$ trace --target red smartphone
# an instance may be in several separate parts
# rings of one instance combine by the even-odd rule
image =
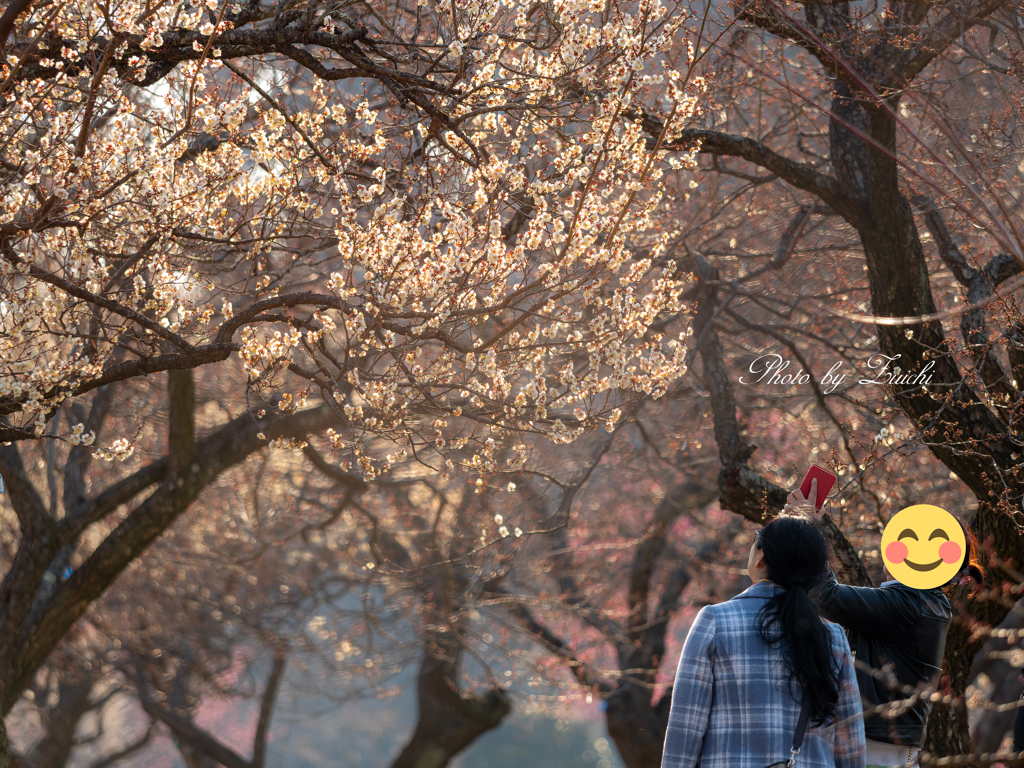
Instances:
[[[817,479],[817,497],[815,501],[815,510],[820,509],[837,479],[836,475],[828,470],[816,465],[812,465],[808,471],[801,484],[800,491],[805,498],[809,497],[812,481]]]

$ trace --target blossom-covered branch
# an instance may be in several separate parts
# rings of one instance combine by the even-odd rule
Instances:
[[[516,432],[537,432],[563,443],[614,421],[631,399],[660,395],[685,369],[685,275],[658,260],[669,237],[655,225],[666,169],[626,114],[656,95],[675,129],[699,113],[703,82],[671,68],[665,55],[688,16],[655,0],[644,0],[641,13],[617,14],[577,0],[543,11],[493,0],[470,3],[449,14],[400,0],[381,13],[311,1],[291,6],[169,2],[154,7],[129,0],[110,7],[80,0],[58,7],[34,3],[17,19],[0,73],[0,165],[7,169],[0,185],[0,288],[5,339],[0,355],[0,436],[8,440],[37,439],[61,404],[111,382],[242,358],[256,399],[280,396],[287,411],[316,396],[332,406],[349,431],[337,444],[367,478],[386,470],[396,459],[366,454],[364,443],[371,435],[475,470],[497,471],[492,447]],[[74,442],[87,434],[56,435]]]

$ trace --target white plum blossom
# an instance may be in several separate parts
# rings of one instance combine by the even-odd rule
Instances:
[[[523,433],[568,444],[590,429],[614,429],[629,402],[663,395],[686,370],[688,322],[683,296],[691,281],[666,255],[675,235],[658,219],[671,166],[691,167],[694,156],[655,155],[635,117],[648,91],[654,104],[668,104],[667,137],[700,115],[705,84],[667,69],[665,50],[693,18],[679,6],[651,0],[640,14],[585,0],[566,0],[533,15],[523,3],[470,0],[458,15],[425,13],[415,0],[394,7],[439,42],[437,66],[401,53],[402,43],[367,14],[368,36],[386,40],[396,56],[350,76],[350,84],[376,78],[381,89],[337,87],[302,55],[275,50],[273,67],[255,55],[245,67],[220,59],[238,32],[221,4],[127,0],[114,7],[72,0],[52,10],[63,39],[53,68],[89,65],[72,76],[43,74],[8,59],[9,105],[0,114],[6,180],[0,185],[0,216],[5,246],[0,258],[0,388],[6,425],[26,439],[43,435],[53,413],[115,372],[138,368],[138,376],[235,360],[247,379],[246,397],[290,410],[321,397],[345,423],[343,440],[331,441],[363,478],[375,478],[426,445],[441,472],[517,472],[528,462]],[[94,454],[108,460],[131,457],[135,441],[115,435]],[[305,35],[343,35],[348,23],[324,14]],[[532,25],[561,30],[546,49],[535,47]],[[62,439],[87,446],[96,438],[80,425]],[[132,83],[160,75],[159,97]],[[297,443],[275,438],[270,447],[297,449]],[[42,4],[25,18],[41,25]],[[415,89],[391,85],[406,74]],[[267,76],[291,68],[298,77]],[[384,77],[382,67],[409,67]],[[152,62],[175,63],[166,74]]]

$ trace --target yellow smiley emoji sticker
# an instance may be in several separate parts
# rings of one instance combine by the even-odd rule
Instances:
[[[967,551],[965,534],[959,522],[948,511],[932,505],[922,504],[905,508],[892,517],[884,529],[881,546],[883,560],[889,573],[902,584],[917,589],[930,589],[944,585],[960,571]]]

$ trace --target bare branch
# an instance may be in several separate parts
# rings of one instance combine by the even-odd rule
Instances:
[[[820,172],[812,166],[789,159],[761,143],[745,137],[709,130],[685,129],[671,142],[664,145],[665,150],[690,151],[696,147],[700,153],[740,157],[769,171],[793,186],[815,195],[855,226],[862,225],[866,220],[866,213],[857,202],[846,194],[837,180],[833,177]],[[650,137],[660,136],[663,128],[661,120],[645,110],[642,114],[632,111],[624,114],[631,119],[640,122]]]
[[[570,671],[580,684],[586,688],[606,693],[612,691],[612,685],[598,679],[588,665],[580,661],[567,642],[553,633],[536,619],[530,611],[520,602],[514,600],[505,604],[505,608],[533,638],[542,644],[550,651],[564,660]],[[509,597],[516,597],[503,590],[498,590],[497,594]]]
[[[777,514],[785,503],[788,492],[751,469],[747,461],[757,447],[745,443],[740,434],[732,385],[723,361],[723,353],[717,332],[713,325],[717,289],[707,285],[700,291],[694,327],[704,368],[704,378],[709,390],[714,423],[714,431],[722,465],[718,480],[721,506],[758,523]],[[846,537],[834,524],[826,523],[825,531],[847,577],[858,585],[871,585],[871,580],[859,556]],[[703,257],[694,256],[699,278],[703,284],[719,280],[718,272]]]
[[[926,225],[935,241],[941,258],[957,279],[967,290],[967,304],[972,305],[979,304],[991,296],[1000,283],[1021,272],[1021,264],[1009,254],[997,254],[982,270],[970,266],[948,232],[944,219],[930,198],[918,194],[913,202],[923,208]],[[1003,369],[992,349],[985,330],[984,309],[976,308],[962,315],[960,321],[961,334],[997,411],[1006,423],[1011,420],[1009,409],[1017,400],[1024,381],[1014,385]]]
[[[945,51],[954,40],[961,36],[988,16],[1006,4],[1006,0],[969,0],[959,8],[954,4],[947,14],[936,22],[918,30],[920,44],[899,56],[892,69],[892,75],[895,82],[901,86],[909,83],[937,57]]]
[[[251,768],[264,768],[265,761],[267,737],[279,690],[285,670],[286,658],[282,655],[276,655],[274,659],[261,702],[259,717],[254,737],[253,756],[251,762]]]
[[[109,755],[91,764],[88,768],[108,768],[142,750],[148,746],[151,741],[155,731],[153,722],[151,719],[143,735],[120,750]]]
[[[144,673],[136,662],[136,683],[139,699],[145,712],[168,726],[176,738],[188,744],[219,763],[226,768],[255,768],[250,762],[233,750],[223,744],[213,736],[190,721],[173,713],[160,705],[154,696],[151,688],[144,678]]]

